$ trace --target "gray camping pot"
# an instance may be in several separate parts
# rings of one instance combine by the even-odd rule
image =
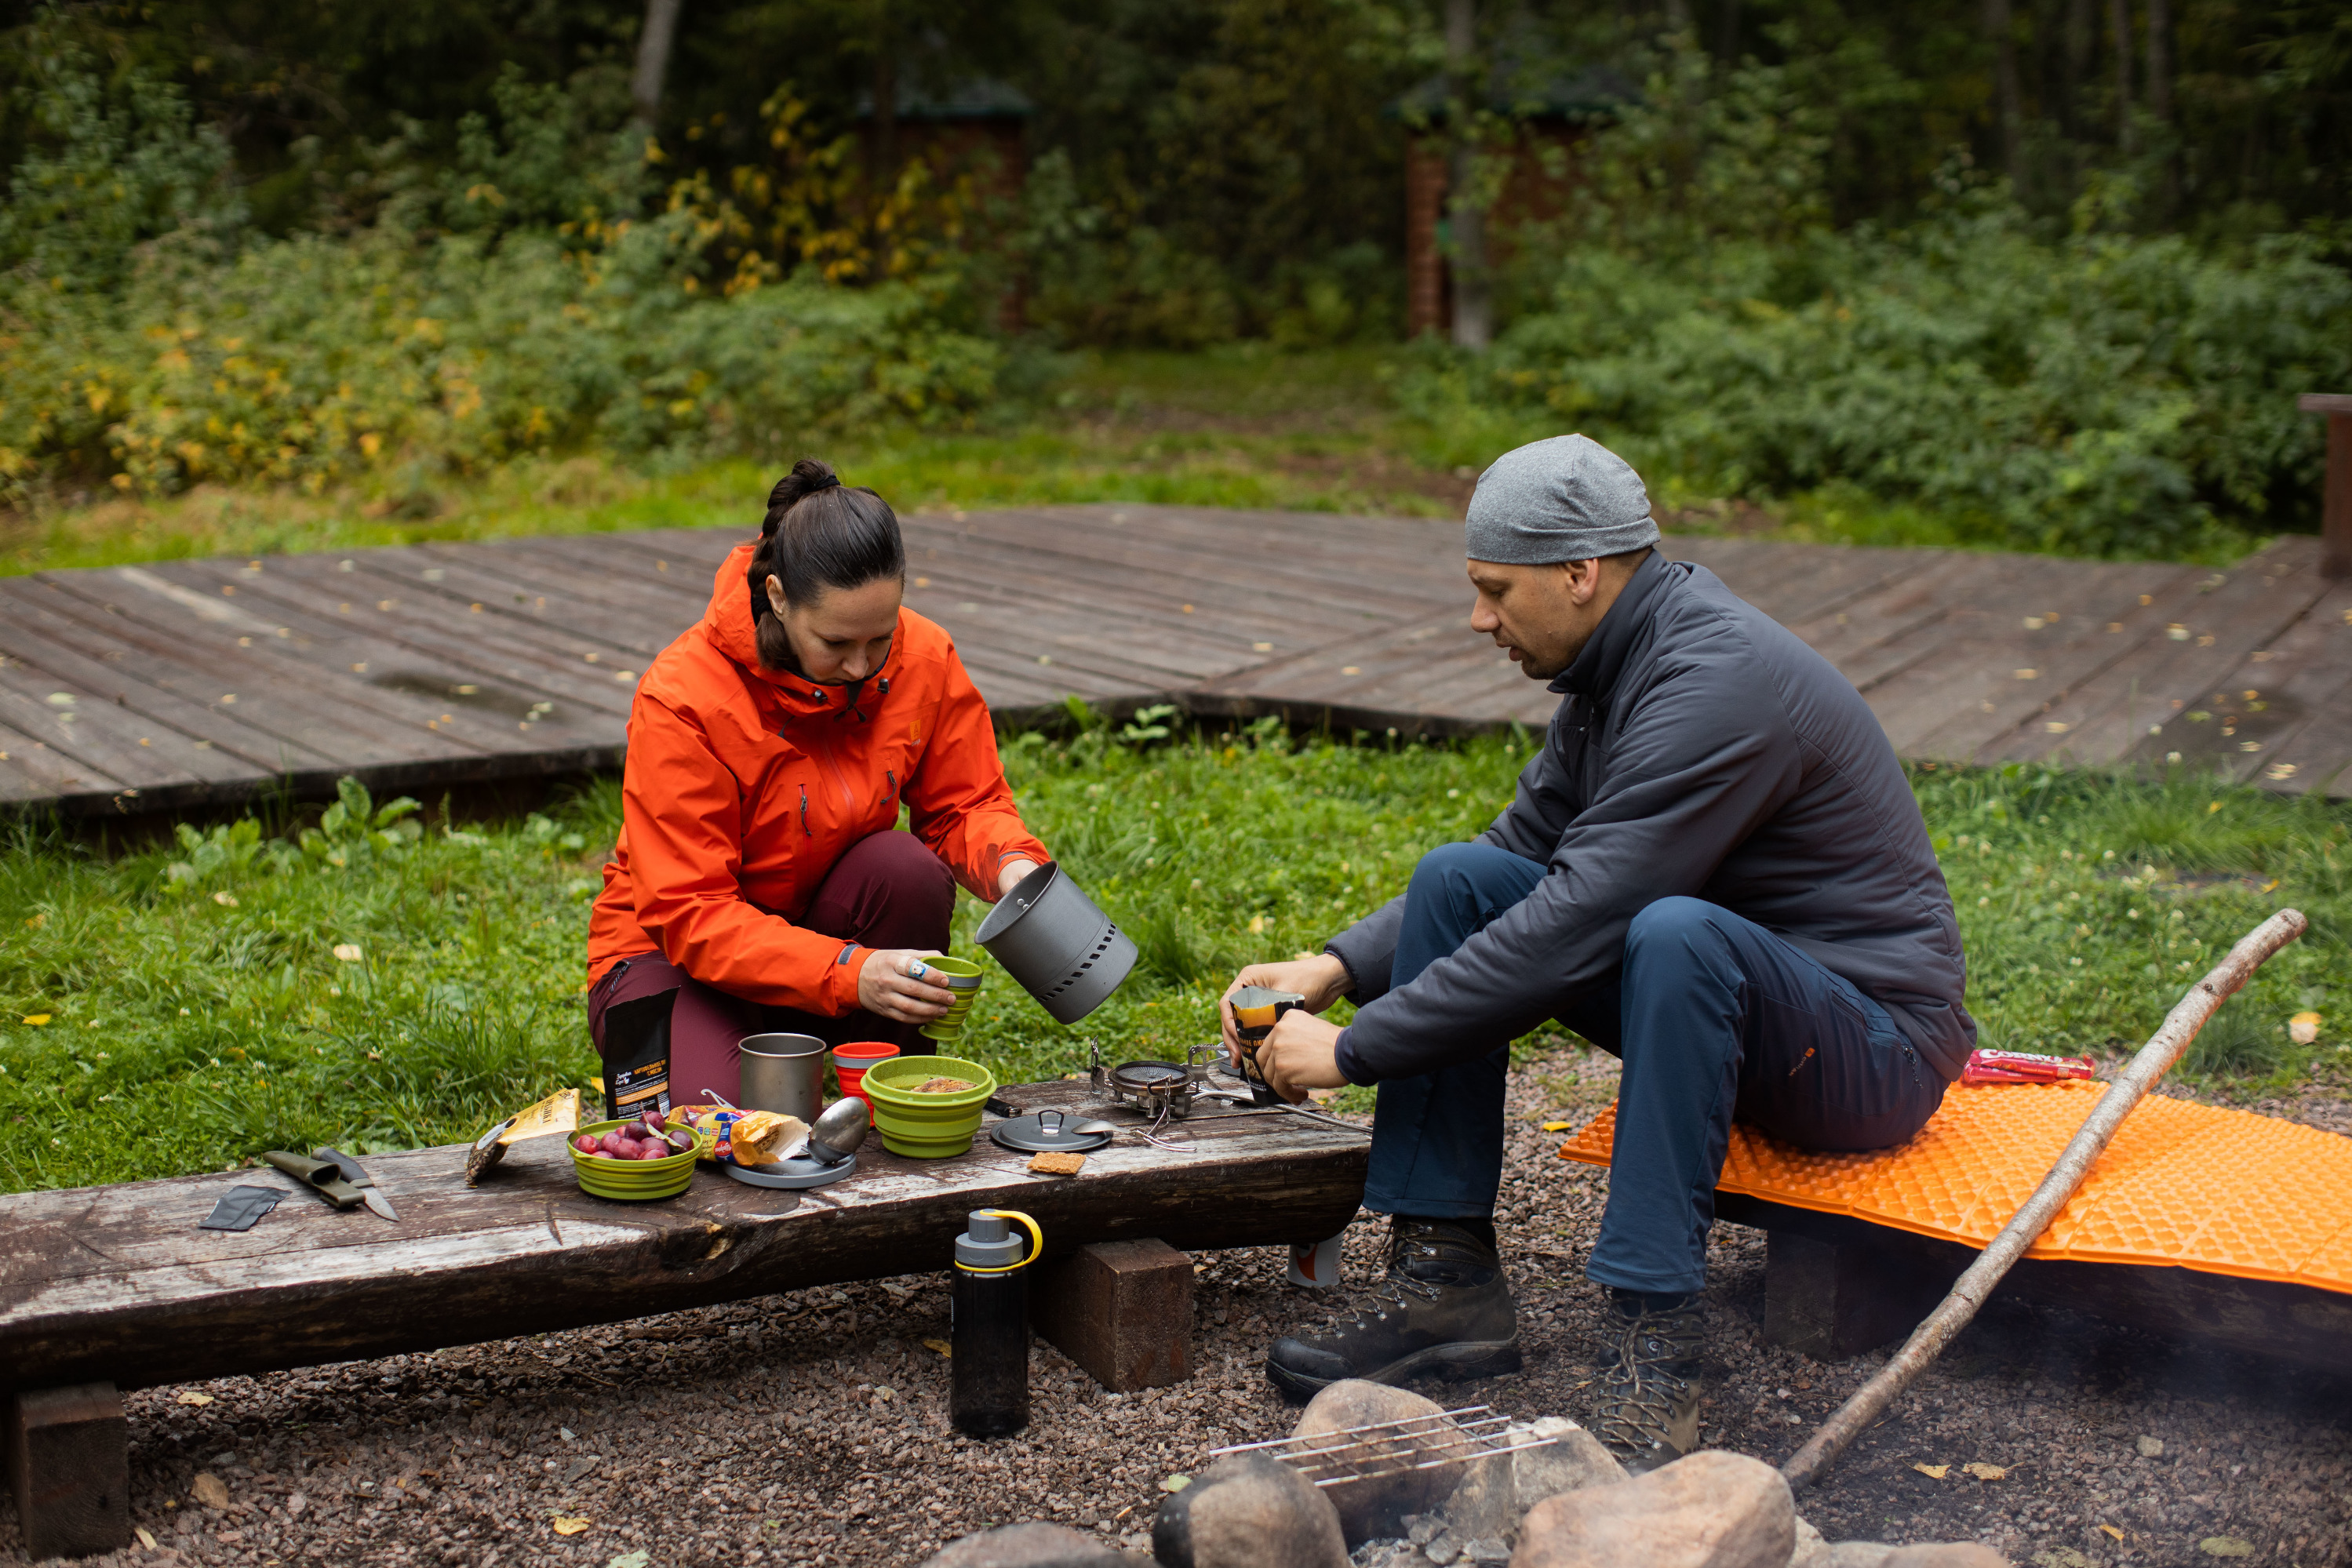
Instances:
[[[1122,983],[1138,961],[1137,945],[1054,862],[1049,862],[1024,877],[991,912],[977,933],[977,941],[1059,1022],[1071,1025],[1089,1014]]]

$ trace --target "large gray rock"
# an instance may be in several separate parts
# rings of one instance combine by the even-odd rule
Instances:
[[[1835,1568],[1832,1548],[1811,1524],[1801,1516],[1794,1521],[1796,1541],[1787,1568]]]
[[[1900,1547],[1880,1542],[1845,1542],[1830,1548],[1830,1568],[2009,1568],[2008,1560],[1993,1549],[1979,1543],[1917,1543]]]
[[[1694,1454],[1633,1480],[1562,1493],[1537,1505],[1524,1519],[1511,1568],[1615,1568],[1638,1563],[1647,1568],[1786,1568],[1796,1543],[1794,1504],[1786,1483],[1773,1467],[1743,1456],[1711,1450]]]
[[[1164,1568],[1348,1568],[1349,1553],[1337,1513],[1327,1498],[1295,1470],[1259,1453],[1221,1459],[1161,1504],[1152,1528],[1153,1555]]]
[[[1527,1426],[1508,1428],[1508,1440],[1516,1442],[1541,1437],[1552,1439],[1542,1446],[1488,1457],[1472,1463],[1443,1509],[1445,1518],[1456,1538],[1516,1541],[1521,1519],[1530,1507],[1550,1497],[1590,1486],[1616,1484],[1628,1479],[1622,1467],[1596,1437],[1574,1423],[1559,1417],[1544,1417]]]
[[[921,1568],[1120,1568],[1129,1559],[1094,1536],[1051,1523],[1034,1522],[993,1528],[956,1541],[925,1562]]]
[[[1402,1516],[1428,1511],[1457,1486],[1465,1467],[1457,1463],[1360,1482],[1350,1482],[1321,1489],[1337,1511],[1346,1542],[1351,1546],[1371,1539],[1400,1534]],[[1374,1424],[1444,1415],[1444,1407],[1416,1393],[1368,1381],[1352,1379],[1336,1382],[1318,1393],[1307,1406],[1293,1432],[1297,1437],[1315,1437]],[[1444,1437],[1400,1440],[1391,1445],[1393,1452],[1413,1462],[1445,1452]],[[1458,1431],[1448,1422],[1415,1429],[1451,1435]]]

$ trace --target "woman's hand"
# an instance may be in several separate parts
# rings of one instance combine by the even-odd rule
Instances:
[[[951,990],[926,977],[925,958],[940,956],[937,950],[892,949],[873,951],[860,971],[857,988],[859,1007],[869,1012],[898,1021],[923,1023],[943,1017],[956,998]]]
[[[1319,1014],[1341,995],[1348,982],[1348,971],[1337,957],[1325,953],[1282,963],[1252,965],[1240,971],[1219,1004],[1223,1037],[1229,1061],[1239,1062],[1239,1042],[1230,1000],[1233,992],[1251,985],[1303,995],[1305,1012]]]
[[[1024,878],[1037,869],[1036,863],[1025,859],[1016,859],[1009,862],[1001,870],[999,877],[999,899],[1010,894],[1013,888]]]

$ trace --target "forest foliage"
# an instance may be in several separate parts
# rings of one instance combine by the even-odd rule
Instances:
[[[1564,79],[1618,84],[1559,149],[1572,199],[1510,238],[1495,345],[1472,352],[1420,344],[1396,382],[1403,407],[1429,421],[1543,417],[1621,445],[1664,482],[1755,498],[1843,487],[1937,509],[1984,538],[2089,553],[2178,553],[2222,530],[2312,527],[2321,465],[2318,423],[2294,413],[2294,393],[2352,384],[2352,25],[2328,8],[2239,0],[1675,0],[1662,6],[1480,5],[1471,55],[1449,56],[1437,0],[715,0],[686,9],[657,103],[632,95],[643,10],[622,0],[282,8],[243,0],[18,5],[0,52],[0,497],[34,509],[107,490],[164,494],[203,480],[400,490],[529,455],[593,450],[639,463],[780,450],[829,428],[983,420],[1027,397],[1047,352],[1088,345],[1394,341],[1403,328],[1402,172],[1412,138],[1457,139],[1491,159]],[[978,86],[999,106],[1026,104],[1020,164],[905,155],[922,113]]]

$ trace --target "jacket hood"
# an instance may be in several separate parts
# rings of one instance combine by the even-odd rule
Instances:
[[[766,684],[803,710],[859,706],[870,713],[874,696],[887,694],[889,681],[898,667],[908,613],[902,604],[889,652],[880,667],[864,681],[826,687],[794,670],[779,669],[764,664],[760,658],[748,572],[757,546],[747,542],[733,549],[715,574],[712,596],[700,624],[704,634],[715,648],[751,676]]]

